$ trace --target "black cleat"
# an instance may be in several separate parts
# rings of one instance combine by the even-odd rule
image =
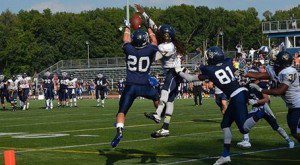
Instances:
[[[154,116],[156,114],[154,113],[149,113],[145,112],[144,114],[146,118],[147,118],[154,121],[155,123],[159,124],[160,123],[160,119],[159,119]]]

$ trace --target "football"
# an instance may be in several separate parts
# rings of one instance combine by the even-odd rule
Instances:
[[[135,30],[139,29],[141,26],[143,20],[142,19],[138,13],[135,13],[130,20],[131,27]]]

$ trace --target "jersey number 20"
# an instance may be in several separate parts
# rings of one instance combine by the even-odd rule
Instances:
[[[215,75],[218,79],[221,84],[229,84],[232,80],[234,77],[234,76],[229,66],[227,66],[224,71],[224,69],[217,70],[215,73]],[[227,73],[229,73],[230,77],[229,77]]]
[[[131,71],[148,72],[146,71],[148,70],[150,65],[150,61],[149,57],[140,57],[139,60],[136,56],[130,55],[128,57],[127,66],[128,64],[128,69]],[[143,67],[144,62],[145,64]]]

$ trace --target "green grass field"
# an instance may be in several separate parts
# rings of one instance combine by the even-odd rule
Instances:
[[[42,165],[47,164],[51,165],[120,164],[211,164],[217,159],[212,158],[218,156],[222,150],[222,133],[220,127],[220,123],[222,116],[220,112],[212,99],[205,99],[202,107],[193,107],[193,100],[177,100],[175,104],[175,110],[170,128],[171,136],[167,138],[155,139],[150,138],[150,133],[161,127],[144,118],[143,113],[155,111],[151,101],[143,100],[136,100],[128,114],[125,129],[124,137],[119,146],[115,149],[111,149],[110,144],[111,139],[115,136],[115,130],[113,126],[114,118],[118,108],[118,100],[108,100],[105,108],[101,108],[95,107],[95,101],[91,100],[79,100],[79,108],[56,108],[51,111],[47,111],[42,108],[44,102],[40,101],[31,101],[31,108],[29,111],[5,112],[0,112],[1,117],[0,134],[0,143],[1,153],[5,150],[14,148],[17,152],[16,157],[18,165]],[[232,164],[300,164],[300,149],[299,145],[293,149],[287,149],[285,141],[267,125],[265,121],[261,121],[252,131],[250,135],[253,148],[247,150],[237,148],[236,144],[242,137],[235,125],[233,127]],[[286,115],[287,111],[280,97],[272,100],[271,105],[280,125],[289,132],[286,122]],[[0,163],[3,164],[3,155],[1,155]]]

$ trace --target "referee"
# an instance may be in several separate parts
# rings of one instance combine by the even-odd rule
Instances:
[[[193,84],[193,90],[194,100],[195,106],[202,105],[202,92],[203,90],[202,85],[202,81],[194,81]],[[198,101],[198,96],[199,98],[199,104]]]

